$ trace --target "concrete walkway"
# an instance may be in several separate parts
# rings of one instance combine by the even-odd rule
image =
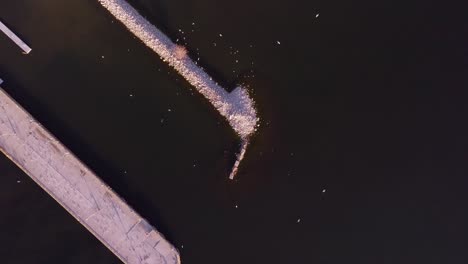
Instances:
[[[153,227],[134,211],[115,193],[44,128],[0,88],[0,150],[21,168],[28,175],[116,255],[125,263],[166,264],[175,264],[180,263],[179,255],[176,249],[165,240]]]
[[[10,39],[22,49],[25,54],[26,54],[30,53],[32,49],[24,42],[13,32],[4,24],[0,21],[0,30],[6,34]]]

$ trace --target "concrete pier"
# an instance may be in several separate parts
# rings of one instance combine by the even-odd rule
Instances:
[[[0,88],[0,150],[14,162],[40,186],[125,263],[132,264],[176,264],[180,263],[179,255],[176,249],[170,244],[146,221],[133,210],[112,190],[43,127]]]
[[[4,33],[16,44],[22,49],[25,54],[26,54],[30,53],[32,49],[25,43],[14,33],[5,25],[0,21],[0,30]]]
[[[141,15],[128,3],[124,0],[98,0],[100,4],[104,7],[130,31],[148,47],[160,56],[162,60],[166,62],[172,67],[205,97],[228,122],[241,139],[241,147],[237,159],[231,172],[229,178],[233,179],[244,156],[251,136],[257,129],[259,119],[255,108],[255,104],[245,87],[240,86],[229,93],[215,81],[187,55],[185,49],[171,41],[169,37],[153,25]]]

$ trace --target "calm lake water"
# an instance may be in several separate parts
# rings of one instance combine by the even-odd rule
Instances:
[[[466,46],[468,22],[462,7],[436,5],[426,1],[405,2],[385,1],[299,1],[131,0],[133,4],[173,39],[187,45],[192,56],[229,89],[239,82],[249,86],[262,118],[261,127],[235,181],[227,179],[239,141],[226,123],[206,101],[152,52],[130,34],[94,0],[0,1],[0,19],[21,36],[33,49],[30,55],[25,55],[4,36],[0,34],[0,77],[6,82],[1,86],[7,91],[180,250],[183,263],[325,263],[468,263],[468,209],[467,175],[468,117],[468,54]],[[0,160],[0,241],[3,263],[120,263],[113,255],[4,156]]]

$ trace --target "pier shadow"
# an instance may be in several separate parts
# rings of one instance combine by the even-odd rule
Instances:
[[[195,56],[197,52],[189,47],[186,47],[188,51],[188,56],[195,62],[197,62],[197,65],[200,67],[211,77],[223,88],[228,92],[230,93],[231,92],[241,84],[237,82],[238,78],[234,78],[230,80],[224,75],[221,71],[217,70],[217,67],[209,63],[202,57],[199,58]],[[173,39],[173,37],[169,38]]]
[[[211,64],[202,57],[198,58],[196,55],[197,51],[192,48],[185,46],[183,42],[176,43],[175,40],[183,40],[184,35],[176,30],[171,30],[168,25],[169,23],[167,7],[163,1],[134,0],[127,1],[146,19],[155,26],[173,41],[174,43],[184,45],[188,52],[188,56],[209,75],[222,87],[229,92],[233,91],[239,84],[236,78],[230,80],[220,71],[215,66]],[[108,12],[106,12],[110,19],[116,19]],[[172,67],[168,67],[170,70],[179,75]],[[156,8],[158,15],[154,15]]]
[[[165,33],[169,29],[165,26],[163,26],[168,24],[168,15],[167,8],[166,4],[164,0],[160,1],[144,0],[129,0],[128,3],[147,19],[151,21],[154,25],[158,25],[158,29],[164,30]],[[153,12],[158,12],[158,16],[154,16]],[[163,25],[160,28],[159,25]]]

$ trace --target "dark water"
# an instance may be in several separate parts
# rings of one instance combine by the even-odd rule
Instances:
[[[247,1],[223,2],[212,0],[182,1],[132,0],[133,4],[174,39],[187,43],[193,57],[198,57],[206,68],[228,87],[240,82],[250,85],[262,118],[262,126],[234,183],[227,180],[238,140],[228,126],[207,103],[150,51],[125,30],[93,0],[0,1],[0,19],[21,35],[34,50],[26,57],[4,36],[0,36],[0,78],[5,79],[5,89],[180,249],[184,263],[468,263],[467,154],[468,138],[467,113],[468,84],[467,19],[463,7],[436,4],[426,1]],[[3,263],[119,263],[116,258],[11,163],[2,157],[0,184],[0,243]]]

